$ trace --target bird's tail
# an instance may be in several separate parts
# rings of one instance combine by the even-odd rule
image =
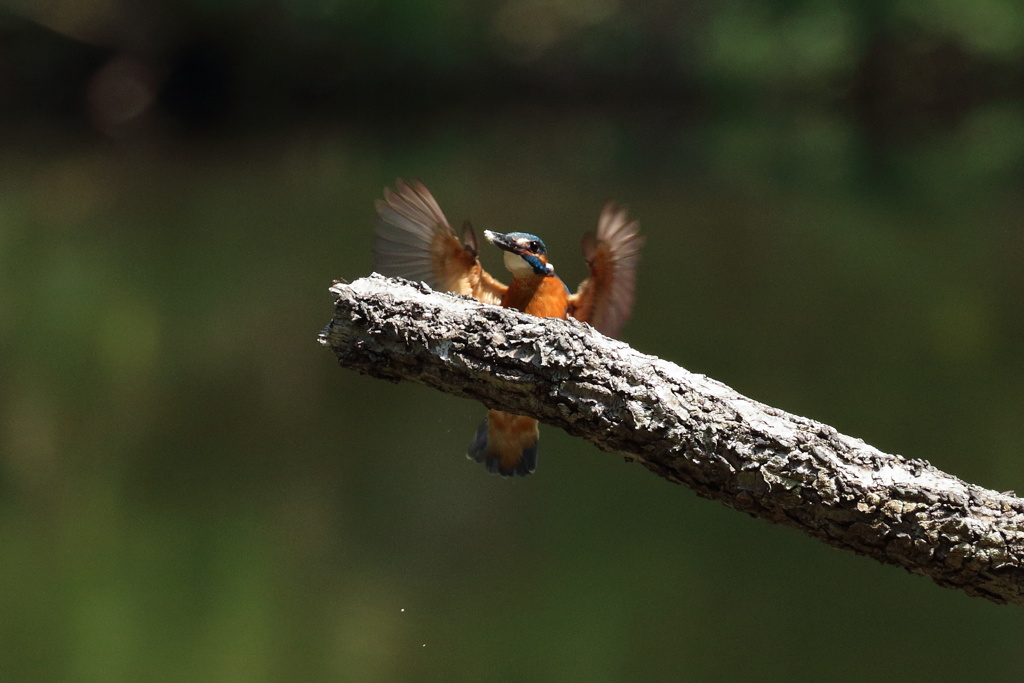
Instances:
[[[538,456],[538,444],[539,434],[538,423],[535,419],[494,410],[490,410],[478,429],[474,441],[470,446],[467,455],[470,459],[484,464],[488,471],[506,477],[530,475],[536,468]]]

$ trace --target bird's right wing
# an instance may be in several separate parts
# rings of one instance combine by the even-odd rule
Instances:
[[[636,272],[644,239],[639,233],[639,222],[629,219],[625,208],[609,203],[603,208],[596,233],[588,233],[583,239],[583,251],[591,274],[570,298],[568,314],[577,319],[589,323],[605,335],[617,337],[631,313],[634,301]]]
[[[419,180],[408,183],[400,179],[396,181],[396,191],[385,188],[384,199],[376,202],[378,216],[373,246],[374,268],[381,274],[425,282],[437,291],[447,291],[471,296],[485,303],[498,304],[508,288],[484,271],[478,259],[475,233],[468,222],[464,225],[462,239],[458,238],[429,190]]]

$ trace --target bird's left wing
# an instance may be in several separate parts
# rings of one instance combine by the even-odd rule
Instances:
[[[498,304],[507,287],[488,274],[479,263],[475,233],[468,222],[464,225],[462,239],[458,238],[429,190],[419,180],[408,183],[400,179],[396,183],[396,190],[384,189],[384,199],[376,202],[378,217],[373,247],[374,267],[381,274],[425,282],[437,291],[447,291],[471,296],[485,303]]]
[[[590,232],[583,238],[583,251],[591,274],[570,298],[568,314],[576,319],[587,322],[606,335],[616,337],[631,314],[635,292],[635,279],[640,253],[644,240],[639,234],[639,221],[629,219],[625,208],[608,203],[602,210],[596,235]]]

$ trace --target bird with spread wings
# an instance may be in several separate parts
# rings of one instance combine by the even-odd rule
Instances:
[[[476,234],[467,220],[458,236],[428,189],[419,180],[408,183],[398,179],[395,190],[385,189],[384,199],[376,202],[378,218],[373,248],[375,269],[382,274],[426,282],[432,289],[467,295],[485,303],[511,307],[545,317],[572,317],[588,323],[607,336],[617,336],[631,314],[635,293],[635,278],[643,239],[639,234],[639,222],[629,219],[625,208],[609,203],[601,211],[596,232],[587,233],[581,244],[590,275],[571,294],[547,260],[546,246],[533,234],[516,232],[504,234],[485,231],[486,238],[505,252],[505,264],[514,278],[508,287],[481,267]],[[531,474],[536,467],[538,428],[534,419],[491,410],[469,449],[469,457],[485,464],[491,472],[507,476]]]

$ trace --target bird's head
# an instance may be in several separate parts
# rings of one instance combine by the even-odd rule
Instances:
[[[546,248],[542,240],[535,235],[521,232],[499,233],[485,229],[484,236],[488,241],[504,251],[504,262],[507,269],[516,277],[547,276],[554,275],[554,265],[548,262]]]

